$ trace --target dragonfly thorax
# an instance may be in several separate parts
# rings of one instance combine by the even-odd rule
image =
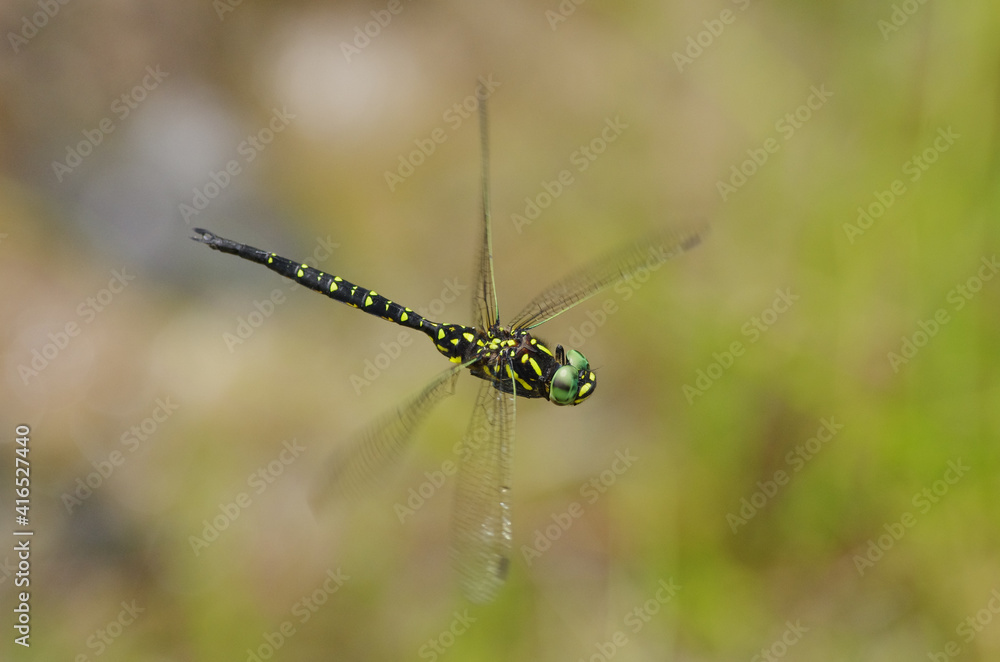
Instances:
[[[467,364],[472,374],[480,378],[492,381],[499,390],[528,398],[545,398],[558,405],[577,405],[592,394],[596,387],[596,377],[583,354],[575,350],[565,350],[559,344],[554,351],[526,330],[512,330],[506,327],[496,326],[485,332],[472,327],[450,324],[441,324],[434,334],[436,348],[455,363]]]

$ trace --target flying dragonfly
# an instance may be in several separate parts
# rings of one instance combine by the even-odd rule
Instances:
[[[219,251],[258,263],[302,285],[355,308],[425,334],[452,365],[414,397],[377,419],[348,444],[346,453],[330,458],[315,498],[321,502],[331,495],[363,492],[406,449],[419,423],[440,400],[453,393],[456,377],[465,370],[482,380],[469,424],[461,445],[452,527],[451,553],[462,591],[471,602],[492,602],[508,575],[512,546],[511,507],[511,459],[517,398],[543,399],[560,406],[579,405],[594,394],[597,376],[582,352],[556,344],[554,348],[533,334],[535,328],[614,285],[661,264],[699,245],[708,231],[707,223],[695,222],[653,234],[612,251],[563,278],[531,300],[507,325],[501,325],[495,287],[490,208],[487,95],[481,85],[476,93],[479,101],[481,155],[481,241],[474,277],[473,326],[432,321],[381,294],[299,262],[195,228],[193,239]]]

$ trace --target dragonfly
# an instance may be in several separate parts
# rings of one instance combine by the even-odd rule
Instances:
[[[659,231],[609,252],[554,283],[529,302],[508,324],[501,324],[495,285],[490,202],[487,95],[482,85],[477,90],[480,125],[481,173],[481,241],[475,266],[471,325],[434,322],[377,292],[302,263],[195,228],[193,239],[212,249],[258,263],[314,291],[378,317],[425,334],[453,366],[438,375],[423,390],[371,423],[326,464],[313,497],[319,504],[335,495],[355,495],[366,492],[406,450],[419,424],[439,401],[453,393],[456,379],[465,369],[482,381],[459,452],[451,532],[451,558],[463,594],[475,604],[494,601],[509,572],[512,546],[511,503],[511,463],[517,398],[542,399],[559,406],[577,406],[591,397],[597,388],[596,374],[581,351],[550,345],[533,334],[535,328],[613,286],[660,265],[701,244],[709,225],[698,220]]]

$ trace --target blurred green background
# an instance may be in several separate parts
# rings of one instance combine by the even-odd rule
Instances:
[[[0,6],[0,194],[1,502],[4,531],[12,531],[16,425],[31,426],[31,648],[18,647],[5,626],[3,659],[60,660],[718,660],[996,660],[1000,652],[1000,530],[997,514],[1000,282],[996,276],[999,199],[1000,9],[995,3],[719,3],[251,2],[18,2]],[[495,257],[502,318],[512,315],[541,288],[615,244],[694,215],[710,219],[714,232],[704,245],[642,282],[605,293],[538,329],[543,340],[578,346],[600,373],[599,390],[582,408],[519,401],[513,491],[515,554],[507,585],[494,605],[473,607],[459,596],[448,562],[451,478],[400,524],[395,508],[440,470],[465,429],[477,383],[470,377],[429,417],[392,481],[364,502],[312,513],[306,495],[314,468],[374,417],[413,394],[446,365],[424,338],[289,285],[268,271],[190,242],[194,225],[308,262],[448,321],[467,323],[477,235],[479,158],[476,117],[462,109],[480,75],[498,83],[490,102]],[[15,539],[9,534],[0,558],[4,622],[13,623]],[[572,180],[550,200],[543,195],[565,169]],[[600,142],[607,121],[620,127],[612,141]],[[531,199],[546,207],[524,224]]]

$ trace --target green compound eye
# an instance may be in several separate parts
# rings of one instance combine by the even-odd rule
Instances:
[[[571,365],[581,372],[587,372],[590,368],[589,363],[583,354],[576,350],[568,350],[566,353],[566,357],[570,365]]]
[[[579,372],[577,368],[572,365],[564,365],[557,369],[551,381],[550,388],[550,400],[557,405],[571,405],[576,396],[578,388],[578,378]]]

